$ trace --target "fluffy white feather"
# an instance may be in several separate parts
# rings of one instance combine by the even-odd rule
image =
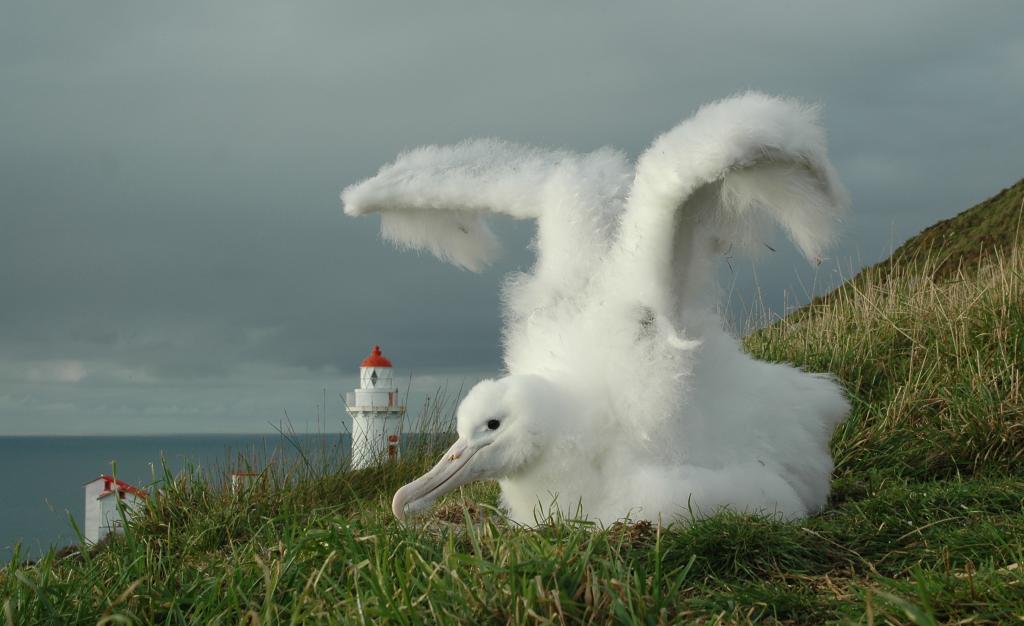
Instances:
[[[465,142],[452,146],[425,146],[401,155],[395,162],[382,168],[374,177],[345,189],[341,195],[345,213],[355,216],[378,211],[382,216],[382,236],[400,247],[429,251],[439,258],[475,272],[491,263],[500,248],[483,217],[489,211],[519,219],[538,218],[541,253],[537,270],[551,275],[573,274],[603,248],[624,199],[631,169],[622,153],[604,149],[583,156],[563,151],[546,151],[492,139]]]
[[[832,238],[834,226],[846,203],[846,196],[827,158],[824,132],[818,122],[818,110],[790,100],[752,93],[702,107],[693,117],[658,138],[640,158],[623,221],[617,265],[622,268],[620,289],[632,292],[635,298],[655,308],[657,312],[672,320],[685,301],[706,292],[712,246],[723,241],[733,246],[747,247],[759,238],[768,219],[781,226],[810,260],[817,260]],[[633,280],[639,274],[652,279],[641,281]]]
[[[711,258],[723,244],[744,245],[754,242],[767,222],[779,224],[810,259],[822,254],[846,199],[827,157],[816,110],[793,101],[750,93],[702,107],[696,115],[656,140],[633,169],[618,152],[603,150],[587,155],[541,151],[491,140],[415,150],[342,194],[346,214],[382,213],[382,234],[399,245],[424,250],[469,269],[478,269],[492,258],[497,246],[481,217],[488,211],[538,220],[538,262],[532,272],[511,277],[505,287],[505,378],[481,382],[468,393],[458,410],[458,441],[429,473],[398,491],[393,502],[396,516],[423,509],[443,493],[474,479],[499,479],[510,518],[530,524],[540,509],[552,506],[607,523],[623,517],[685,519],[727,507],[799,517],[819,510],[826,501],[832,464],[827,444],[835,425],[847,415],[848,404],[839,386],[826,376],[806,373],[788,365],[762,363],[747,356],[716,314]]]

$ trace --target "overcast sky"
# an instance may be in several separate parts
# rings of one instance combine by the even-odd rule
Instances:
[[[378,240],[378,218],[349,219],[340,212],[338,194],[344,186],[371,175],[404,148],[486,135],[575,151],[615,145],[632,156],[703,103],[751,88],[822,103],[834,162],[854,201],[839,244],[817,278],[820,284],[886,255],[893,245],[1024,177],[1024,7],[1018,2],[855,2],[457,3],[55,2],[0,2],[0,433],[265,432],[287,412],[303,430],[327,388],[330,430],[341,427],[339,393],[355,385],[355,367],[376,342],[412,382],[414,402],[446,381],[455,386],[500,370],[498,285],[504,272],[530,267],[528,224],[500,224],[507,252],[494,269],[475,276],[417,254],[397,252]],[[813,275],[786,245],[757,264],[758,282],[767,302],[779,311],[786,289],[802,300]],[[754,296],[751,262],[737,259],[722,275],[734,284],[734,304]]]

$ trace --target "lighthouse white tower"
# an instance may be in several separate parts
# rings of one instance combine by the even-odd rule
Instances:
[[[382,355],[379,345],[375,345],[370,355],[362,361],[360,368],[360,387],[346,394],[347,409],[352,418],[352,446],[351,469],[360,469],[383,461],[398,458],[399,441],[405,409],[398,401],[398,388],[394,386],[391,361]]]

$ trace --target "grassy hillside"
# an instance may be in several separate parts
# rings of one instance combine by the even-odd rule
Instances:
[[[33,565],[14,562],[0,571],[0,615],[8,623],[461,623],[915,623],[1019,623],[1024,615],[1024,250],[1011,245],[950,280],[942,258],[886,266],[819,304],[810,315],[794,316],[746,338],[749,350],[761,358],[799,363],[810,370],[834,372],[849,390],[855,411],[832,440],[837,463],[832,504],[823,514],[799,523],[725,514],[684,527],[657,528],[643,522],[597,529],[576,520],[553,520],[537,529],[512,528],[492,507],[497,495],[494,485],[479,485],[452,496],[422,525],[406,528],[393,520],[386,505],[394,489],[430,464],[429,451],[399,465],[353,473],[330,471],[315,463],[269,470],[267,480],[239,499],[197,474],[167,480],[162,493],[120,539],[96,550],[59,558],[54,552]]]
[[[876,273],[884,266],[899,266],[921,272],[927,271],[936,279],[948,279],[953,277],[962,266],[968,273],[999,253],[1005,256],[1019,239],[1024,222],[1024,178],[1012,186],[975,206],[951,218],[937,222],[906,242],[896,249],[889,259],[872,268]]]
[[[877,286],[885,282],[893,274],[926,276],[940,282],[955,280],[960,274],[970,277],[980,268],[1000,257],[1007,257],[1019,241],[1024,241],[1024,178],[1015,184],[974,206],[948,219],[939,221],[903,243],[886,259],[862,269],[850,280],[833,291],[815,300],[811,305],[797,312],[797,317],[813,312],[816,306],[838,296],[849,297],[852,292],[869,284]]]

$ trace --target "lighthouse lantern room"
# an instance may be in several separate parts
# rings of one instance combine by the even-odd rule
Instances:
[[[346,394],[347,409],[352,419],[352,442],[351,469],[359,469],[397,458],[399,441],[406,407],[399,404],[398,388],[394,385],[392,363],[382,353],[380,347],[375,345],[370,355],[362,361],[360,368],[360,387]]]

